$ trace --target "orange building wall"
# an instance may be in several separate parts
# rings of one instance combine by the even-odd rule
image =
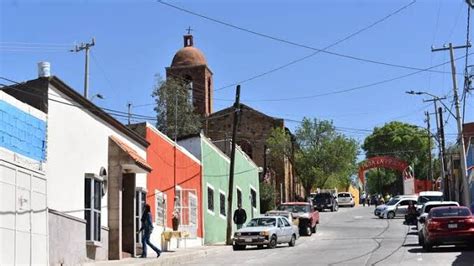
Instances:
[[[147,161],[153,168],[152,172],[148,175],[147,182],[147,187],[148,191],[147,198],[147,202],[150,206],[154,218],[156,217],[155,200],[155,189],[167,194],[167,227],[172,227],[172,218],[174,203],[174,147],[172,143],[164,137],[158,134],[153,130],[147,127],[146,130],[146,139],[150,144],[147,150]],[[197,237],[203,237],[201,205],[202,201],[201,181],[202,171],[200,163],[191,158],[177,147],[176,152],[176,184],[183,189],[195,189],[197,193],[197,210],[198,224]],[[187,197],[183,195],[183,200],[187,201]],[[188,214],[183,214],[184,218]]]

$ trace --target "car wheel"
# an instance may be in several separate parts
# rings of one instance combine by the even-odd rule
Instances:
[[[432,250],[432,246],[433,248],[432,244],[427,241],[424,241],[423,245],[423,249],[427,252],[433,251]]]
[[[238,245],[234,244],[233,246],[233,250],[236,251],[243,250],[247,247],[244,245]]]
[[[268,248],[272,249],[276,247],[277,245],[277,237],[274,235],[272,235],[270,241],[268,245]]]
[[[339,206],[337,205],[339,204],[335,204],[335,211],[338,211]]]
[[[395,213],[392,211],[391,211],[387,213],[387,218],[389,219],[393,219],[395,217]]]
[[[309,223],[306,227],[305,233],[307,236],[311,236],[312,234],[312,229],[310,224]]]
[[[294,247],[295,245],[296,238],[294,234],[293,234],[289,243],[288,243],[290,247]]]
[[[421,246],[425,245],[424,244],[424,240],[422,234],[418,233],[418,244]]]
[[[312,230],[312,233],[316,233],[317,229],[317,224],[315,224],[313,228],[312,226],[311,232]]]

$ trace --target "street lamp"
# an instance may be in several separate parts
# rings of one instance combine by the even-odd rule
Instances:
[[[103,100],[104,99],[103,95],[102,95],[98,93],[94,94],[94,95],[90,97],[90,99],[91,103],[94,99],[95,98],[102,99]]]

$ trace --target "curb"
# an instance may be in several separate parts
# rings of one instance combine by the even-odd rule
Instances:
[[[169,256],[169,257],[165,254],[158,258],[145,261],[139,265],[149,266],[152,265],[161,265],[180,264],[194,259],[199,258],[218,253],[225,250],[226,246],[219,247],[215,247],[203,250],[199,250],[191,252],[187,252],[183,251],[183,254],[178,254]]]

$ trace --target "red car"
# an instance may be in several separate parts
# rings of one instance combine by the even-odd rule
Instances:
[[[421,223],[425,223],[422,233],[423,237],[422,245],[425,250],[430,251],[434,245],[435,246],[450,244],[472,244],[474,240],[474,218],[471,212],[467,207],[459,206],[452,206],[448,207],[438,207],[431,209],[426,219],[420,220]]]
[[[310,236],[317,231],[317,224],[319,224],[319,212],[313,208],[312,204],[308,202],[288,202],[281,204],[278,208],[278,210],[285,211],[292,213],[293,218],[298,220],[298,224],[300,235],[305,235]]]

